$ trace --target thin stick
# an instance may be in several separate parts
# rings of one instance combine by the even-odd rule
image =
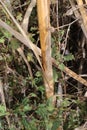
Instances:
[[[3,86],[1,79],[0,80],[0,93],[1,101],[5,108],[6,111],[6,106],[5,97],[4,93]],[[8,124],[10,130],[10,126],[11,126],[9,117],[7,115],[5,116]]]
[[[23,51],[21,47],[20,46],[17,50],[24,60],[28,68],[29,73],[31,77],[32,79],[33,77],[33,76],[30,64],[28,62],[26,56],[25,56]]]
[[[87,4],[87,0],[85,0],[86,5]]]
[[[87,39],[87,33],[85,27],[83,23],[80,18],[81,17],[79,11],[74,9],[76,9],[76,6],[73,0],[69,0],[70,4],[71,4],[72,8],[74,11],[75,16],[78,20],[79,19],[81,20],[78,21],[80,25],[85,36]]]
[[[28,30],[29,20],[31,13],[36,4],[36,0],[32,0],[28,7],[24,17],[23,21],[21,25],[24,31],[27,33]],[[26,57],[25,56],[23,51],[21,47],[17,49],[17,50],[24,60],[28,68],[29,73],[32,78],[33,78],[33,76],[30,64],[28,62]]]
[[[25,2],[24,4],[13,7],[15,9],[17,9],[25,6],[29,4],[29,2]]]
[[[21,24],[25,32],[27,32],[28,28],[29,20],[31,13],[36,4],[36,0],[32,0],[28,7],[23,20],[22,24]]]
[[[81,14],[82,21],[84,25],[84,26],[87,34],[87,14],[86,10],[83,6],[79,8],[79,10]],[[78,5],[79,6],[83,5],[83,0],[76,0]]]

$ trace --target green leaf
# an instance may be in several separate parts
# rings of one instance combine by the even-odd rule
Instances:
[[[64,107],[68,107],[71,103],[67,97],[62,103],[63,108]]]
[[[12,127],[8,130],[15,130],[15,128],[11,126]]]
[[[38,91],[40,91],[42,95],[43,95],[43,94],[45,91],[45,87],[43,86],[39,86],[38,89]]]
[[[32,53],[28,53],[27,55],[27,59],[29,63],[30,61],[33,62],[34,62],[33,59],[33,54]]]
[[[34,93],[32,93],[31,92],[30,97],[36,97],[38,96]]]
[[[35,75],[37,77],[41,77],[42,75],[41,71],[37,71]]]
[[[51,129],[53,125],[52,121],[48,122],[48,121],[47,119],[46,128],[47,130],[51,130]]]
[[[46,118],[48,113],[47,110],[46,104],[39,104],[38,109],[37,108],[36,113],[44,119]]]
[[[24,105],[28,104],[29,100],[26,96],[22,101],[23,106]]]
[[[60,64],[59,65],[59,69],[62,71],[64,71],[64,64],[62,63]]]
[[[48,111],[51,112],[55,109],[54,108],[53,105],[49,105],[47,108]]]
[[[31,26],[30,31],[35,31],[39,29],[36,27],[32,27]]]
[[[58,41],[60,42],[62,40],[62,36],[63,37],[65,32],[63,31],[65,30],[60,30],[58,35],[59,35]]]
[[[28,122],[25,117],[22,117],[22,123],[26,130],[31,130],[30,126]]]
[[[50,113],[51,112],[54,110],[54,105],[52,104],[53,98],[54,97],[52,97],[48,99],[47,102],[47,109]]]
[[[2,130],[3,129],[2,124],[0,121],[0,129]]]
[[[0,37],[0,43],[4,43],[5,41],[6,40],[2,37],[1,39]]]
[[[54,122],[51,130],[57,130],[60,125],[61,121],[58,119],[57,118]]]
[[[3,58],[0,54],[0,61],[4,59]]]
[[[32,118],[32,119],[29,123],[29,124],[30,129],[28,130],[38,130],[36,126],[36,121],[38,121],[34,118]]]
[[[14,50],[15,50],[20,47],[20,46],[19,42],[15,39],[12,39],[11,44],[8,46],[11,48]]]
[[[5,116],[7,114],[6,109],[6,107],[2,105],[0,105],[0,116]]]
[[[68,55],[63,57],[64,59],[64,61],[69,61],[74,59],[74,57],[71,53]]]
[[[5,37],[9,39],[12,37],[12,34],[5,30],[1,31],[3,32],[4,36]]]
[[[17,17],[16,17],[18,21],[22,21],[22,13],[18,12],[18,13]]]
[[[1,105],[0,106],[0,112],[4,113],[5,111],[6,113],[6,109],[5,106]]]
[[[23,112],[26,112],[32,110],[32,107],[30,106],[29,105],[28,103],[25,107],[24,105]]]
[[[56,70],[57,69],[53,69],[53,76],[54,82],[57,82],[58,80],[58,74]]]

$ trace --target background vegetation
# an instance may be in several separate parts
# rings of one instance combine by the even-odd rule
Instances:
[[[80,127],[84,130],[86,129],[87,113],[87,80],[86,82],[87,74],[87,39],[86,41],[87,36],[86,23],[87,23],[86,19],[82,12],[86,10],[87,1],[80,3],[77,1],[62,0],[56,1],[57,0],[52,0],[50,4],[50,22],[52,27],[49,29],[51,32],[51,46],[52,56],[55,60],[52,70],[53,71],[54,93],[56,100],[55,105],[53,104],[52,97],[48,98],[46,97],[46,93],[44,81],[44,77],[42,69],[38,61],[38,57],[37,53],[41,47],[39,35],[40,31],[39,30],[37,12],[37,7],[38,5],[34,3],[30,0],[24,0],[26,1],[20,0],[15,1],[13,0],[5,0],[0,2],[0,62],[0,130],[63,130],[74,130],[77,126],[81,130]],[[25,25],[23,22],[25,14],[28,8],[28,6],[30,10],[30,4],[32,8],[30,15],[28,13],[28,24]],[[38,47],[35,51],[31,51],[36,48],[29,47],[28,40]],[[20,26],[17,26],[16,19]],[[81,17],[76,16],[76,12]],[[9,11],[12,15],[10,17]],[[20,30],[22,26],[23,31]],[[41,57],[39,57],[40,61],[41,63]],[[5,10],[7,6],[8,10]],[[27,25],[27,30],[25,29]],[[85,22],[83,19],[85,18]],[[37,52],[35,56],[36,50]]]

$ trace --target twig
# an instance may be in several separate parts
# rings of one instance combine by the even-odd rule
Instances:
[[[32,11],[36,4],[36,0],[32,0],[28,7],[23,20],[22,24],[21,24],[25,32],[27,32],[28,29],[29,19],[30,16]]]
[[[25,2],[24,4],[18,6],[12,7],[15,9],[17,9],[25,6],[29,4],[29,2]]]
[[[59,27],[59,19],[58,14],[59,16],[58,11],[59,13],[58,7],[59,3],[58,0],[56,0],[56,17],[57,23],[57,27]]]
[[[75,3],[73,2],[75,1],[69,0],[70,3],[72,8],[74,11],[75,17],[78,19],[80,19],[78,22],[80,25],[85,36],[87,39],[87,33],[84,25],[80,18],[81,18],[80,14],[78,10],[74,10],[76,7]]]
[[[87,74],[78,74],[82,77],[87,77]]]
[[[74,12],[75,11],[82,7],[85,7],[87,4],[82,4],[84,5],[77,5],[73,8],[71,8],[68,10],[67,11],[64,15],[65,16],[69,16],[73,14]]]
[[[25,32],[27,33],[28,29],[29,21],[30,16],[33,9],[36,4],[36,0],[32,0],[28,7],[24,17],[23,21],[21,25]],[[33,75],[32,72],[31,67],[27,60],[21,47],[17,49],[17,50],[24,60],[28,68],[28,70],[30,74],[30,75],[33,79]]]
[[[70,26],[79,20],[80,19],[75,19],[74,21],[69,23],[70,24],[66,24],[58,27],[59,28],[55,28],[53,29],[57,29],[55,30],[63,28],[69,26]]]
[[[81,76],[77,74],[68,68],[69,67],[64,66],[64,70],[63,71],[68,75],[73,78],[87,87],[87,81],[85,79],[81,78]],[[58,64],[57,64],[55,59],[52,58],[53,63],[55,67],[59,69],[59,68]]]
[[[6,106],[5,97],[4,93],[3,86],[1,79],[0,80],[0,93],[1,101],[5,108],[6,111]],[[11,126],[9,117],[7,115],[5,116],[9,127],[9,130]]]
[[[82,7],[79,8],[80,13],[81,15],[82,21],[84,25],[86,32],[87,34],[87,15],[86,10],[82,5],[83,5],[83,0],[76,0],[78,5],[78,6],[82,6]]]
[[[63,56],[64,56],[66,49],[68,37],[70,30],[71,25],[69,25],[67,30],[66,37],[64,41],[66,43],[62,43],[64,44]]]
[[[59,32],[60,31],[59,24],[59,7],[58,9],[59,5],[59,1],[57,0],[56,0],[56,16],[57,26],[58,30],[57,28],[58,32]],[[59,40],[58,45],[59,46],[58,50],[60,53],[60,40]],[[58,35],[58,38],[60,39],[60,35]],[[59,33],[58,33],[58,34],[59,34]]]
[[[79,20],[80,19],[78,19],[74,20],[73,22],[71,22],[68,24],[63,25],[55,28],[55,27],[50,26],[48,29],[49,30],[52,32],[54,32],[56,30],[60,31],[58,30],[66,27],[69,26],[70,26]]]
[[[25,55],[24,54],[24,53],[21,47],[17,49],[17,50],[24,60],[28,68],[29,73],[31,77],[32,79],[33,77],[33,76],[30,64],[28,62]]]

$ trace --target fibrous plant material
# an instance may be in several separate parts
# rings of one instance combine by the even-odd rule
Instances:
[[[75,2],[73,0],[69,0],[69,1],[71,5],[72,9],[71,8],[72,12],[76,15],[75,16],[79,21],[78,22],[81,27],[82,30],[86,38],[87,38],[87,32],[83,22],[81,19],[80,13],[79,13],[78,9],[82,7],[83,9],[82,5],[83,7],[82,3],[79,7],[79,4],[77,9]]]
[[[28,30],[29,20],[32,10],[35,6],[36,4],[36,0],[32,0],[28,7],[23,20],[22,25],[22,26],[26,33],[27,33]]]
[[[86,31],[87,33],[87,14],[86,10],[83,5],[83,1],[81,0],[76,0],[78,5],[78,6],[82,6],[79,8],[81,15],[83,24],[84,24]]]
[[[41,52],[42,59],[42,63],[44,74],[43,73],[44,77],[44,81],[45,85],[46,93],[47,98],[52,97],[54,95],[54,91],[53,78],[52,66],[51,53],[51,33],[48,29],[50,26],[50,18],[49,11],[50,1],[48,0],[43,0],[45,1],[39,0],[37,0],[37,4],[38,20],[39,26],[40,36]]]

